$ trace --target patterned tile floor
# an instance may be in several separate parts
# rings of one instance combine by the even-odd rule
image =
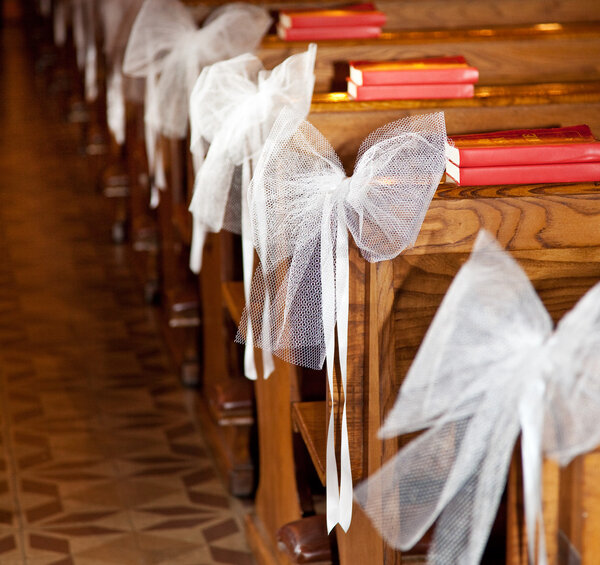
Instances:
[[[195,565],[225,563],[245,565],[253,563],[241,527],[243,507],[227,496],[202,438],[191,410],[193,392],[182,389],[169,366],[151,309],[145,306],[129,266],[127,249],[110,244],[108,216],[103,214],[104,201],[92,190],[84,159],[76,151],[77,128],[51,117],[50,101],[35,84],[22,31],[10,27],[0,30],[0,402],[0,565],[67,565]]]

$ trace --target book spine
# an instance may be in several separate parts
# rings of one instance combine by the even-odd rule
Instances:
[[[280,13],[279,23],[284,27],[289,28],[303,28],[356,27],[367,27],[372,26],[382,27],[386,22],[386,15],[381,12],[377,12],[373,13],[356,10],[355,13],[340,15],[310,15],[292,14]]]
[[[459,68],[446,69],[382,71],[366,70],[361,71],[362,77],[362,84],[366,86],[406,84],[436,84],[477,83],[479,76],[478,69],[471,67]]]
[[[474,93],[474,86],[471,84],[441,84],[431,85],[427,84],[413,85],[393,85],[371,86],[359,86],[349,81],[348,84],[348,92],[351,98],[358,100],[392,100],[415,99],[434,99],[467,98],[473,97]]]
[[[381,35],[381,28],[377,27],[357,27],[335,28],[284,28],[277,25],[277,34],[281,39],[289,41],[311,41],[345,39],[359,39],[376,38]]]
[[[484,147],[464,148],[448,148],[447,157],[461,167],[475,167],[513,165],[574,163],[600,161],[600,142],[594,143],[580,143],[549,145]]]
[[[591,163],[578,163],[543,165],[493,167],[475,167],[465,168],[448,165],[446,170],[447,174],[462,186],[483,186],[509,184],[565,183],[580,182],[600,182],[600,161]]]

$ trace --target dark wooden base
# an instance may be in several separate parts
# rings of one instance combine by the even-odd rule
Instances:
[[[256,482],[256,471],[250,448],[252,444],[253,422],[242,423],[238,421],[234,424],[220,424],[215,421],[205,398],[200,393],[196,404],[197,412],[202,428],[203,434],[214,456],[221,475],[225,481],[230,493],[235,496],[245,497],[254,494]]]
[[[248,514],[245,519],[246,533],[246,537],[258,565],[293,565],[289,558],[277,548],[276,543],[267,533],[259,517],[254,514]]]

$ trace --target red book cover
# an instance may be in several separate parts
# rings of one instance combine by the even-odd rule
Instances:
[[[329,27],[307,28],[286,28],[277,25],[277,34],[281,39],[289,41],[314,41],[325,40],[348,39],[357,39],[376,38],[381,35],[381,28],[369,26],[359,27]]]
[[[517,165],[600,161],[600,142],[595,138],[587,124],[568,127],[556,128],[511,130],[480,134],[473,134],[451,137],[446,148],[446,157],[454,163],[462,167],[483,166]]]
[[[462,186],[472,186],[518,184],[553,183],[588,182],[600,181],[600,162],[548,164],[495,166],[491,167],[460,167],[447,160],[446,175]]]
[[[464,57],[460,56],[453,57],[437,57],[376,62],[370,61],[350,61],[350,79],[358,85],[428,84],[469,83],[476,83],[480,75],[478,70],[467,63]]]
[[[348,93],[351,99],[367,101],[368,100],[393,100],[416,99],[434,99],[467,98],[473,97],[474,93],[474,88],[473,84],[421,84],[393,85],[359,86],[348,79]]]
[[[360,9],[320,10],[281,11],[279,15],[279,26],[286,28],[349,27],[382,27],[386,22],[386,14],[377,10],[364,10]]]

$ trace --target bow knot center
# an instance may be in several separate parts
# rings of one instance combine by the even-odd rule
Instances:
[[[329,184],[326,188],[326,194],[337,197],[335,199],[343,200],[349,192],[350,188],[351,177],[345,177],[337,182]]]

